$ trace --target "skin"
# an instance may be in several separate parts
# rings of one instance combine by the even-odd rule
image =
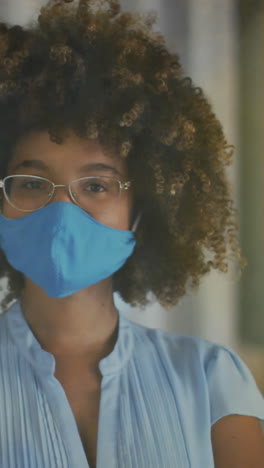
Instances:
[[[111,352],[117,339],[118,314],[113,301],[112,276],[102,281],[65,298],[54,298],[48,297],[44,290],[26,277],[22,302],[22,310],[27,321],[37,339],[45,350],[51,353],[56,357],[58,362],[70,361],[73,365],[83,363],[91,373],[97,372],[99,361]],[[44,132],[31,132],[18,142],[8,167],[8,175],[15,174],[25,174],[45,177],[57,184],[66,184],[75,179],[82,177],[96,175],[103,175],[114,176],[123,182],[128,180],[128,176],[125,161],[118,158],[114,158],[105,153],[96,141],[80,139],[71,132],[67,132],[67,137],[61,145],[51,142],[48,133]],[[130,189],[122,192],[118,202],[108,212],[92,214],[98,221],[111,227],[123,230],[131,230],[132,195]],[[101,169],[94,170],[90,169],[80,173],[80,168],[88,164],[102,163],[110,166],[119,172],[120,176]],[[4,201],[3,210],[3,215],[8,218],[19,218],[28,214],[15,209]],[[50,202],[62,201],[74,204],[66,188],[57,188],[54,197]],[[31,162],[16,169],[14,168],[25,159]],[[32,160],[41,161],[32,167]],[[39,164],[45,164],[46,168],[41,168]]]
[[[264,435],[259,421],[256,417],[232,414],[219,419],[212,427],[212,442],[215,464],[215,468],[264,468]]]

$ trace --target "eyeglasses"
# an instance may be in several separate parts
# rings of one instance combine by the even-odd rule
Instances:
[[[74,180],[68,184],[62,185],[56,185],[51,181],[43,177],[28,175],[12,175],[0,180],[0,186],[3,190],[4,195],[7,201],[10,205],[18,210],[25,212],[33,212],[47,205],[52,200],[56,187],[67,187],[70,196],[73,202],[83,209],[88,212],[99,212],[108,210],[120,199],[121,191],[128,190],[131,185],[130,181],[122,183],[118,180],[109,176],[98,176],[85,177]]]

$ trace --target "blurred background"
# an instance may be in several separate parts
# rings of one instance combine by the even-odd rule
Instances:
[[[160,328],[174,333],[197,336],[232,347],[248,365],[256,379],[259,388],[264,392],[264,259],[263,251],[264,241],[264,91],[263,87],[264,67],[263,45],[264,41],[264,1],[258,0],[122,0],[125,9],[141,11],[154,10],[158,12],[158,21],[155,28],[166,35],[170,49],[180,55],[183,66],[187,75],[191,76],[195,84],[203,88],[222,124],[229,142],[236,146],[234,163],[228,174],[233,187],[234,198],[239,212],[241,245],[248,264],[240,281],[236,281],[233,269],[226,275],[213,272],[204,279],[198,292],[190,294],[184,298],[178,306],[169,312],[162,309],[155,301],[144,310],[134,309],[123,303],[117,295],[116,303],[121,312],[134,321],[152,328]],[[0,15],[2,21],[19,24],[27,23],[35,18],[40,7],[47,0],[0,0]]]

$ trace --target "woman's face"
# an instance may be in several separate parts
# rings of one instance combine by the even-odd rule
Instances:
[[[58,185],[67,184],[73,180],[84,177],[95,176],[110,176],[124,182],[129,180],[125,161],[119,158],[115,158],[105,153],[99,143],[93,140],[82,139],[69,132],[61,145],[51,142],[48,132],[42,131],[38,132],[32,132],[19,141],[15,148],[12,159],[8,166],[7,175],[21,174],[39,176],[46,178]],[[107,211],[92,213],[88,213],[100,222],[110,227],[123,230],[130,230],[132,221],[132,191],[130,187],[128,190],[121,191],[121,195],[118,201]],[[2,214],[9,219],[18,218],[29,214],[13,208],[4,198],[2,210]],[[55,195],[49,203],[57,201],[62,201],[74,203],[70,196],[66,187],[60,187],[55,189]]]

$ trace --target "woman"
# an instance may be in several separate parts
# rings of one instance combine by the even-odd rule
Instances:
[[[97,2],[80,0],[75,3],[57,1],[43,7],[37,24],[24,28],[2,24],[0,30],[0,117],[2,212],[0,216],[1,276],[8,278],[8,293],[1,304],[5,311],[0,320],[0,465],[4,468],[81,468],[94,467],[151,468],[174,467],[211,468],[262,468],[264,464],[263,438],[259,420],[264,418],[264,400],[248,368],[232,350],[205,340],[149,329],[129,321],[116,309],[113,299],[114,290],[131,305],[146,305],[149,290],[164,307],[170,308],[185,294],[187,286],[197,286],[201,277],[213,268],[226,272],[228,255],[232,254],[242,263],[236,239],[236,222],[225,171],[232,152],[225,139],[221,127],[203,94],[183,73],[176,56],[168,51],[163,38],[152,30],[153,18],[120,12],[119,1]]]

